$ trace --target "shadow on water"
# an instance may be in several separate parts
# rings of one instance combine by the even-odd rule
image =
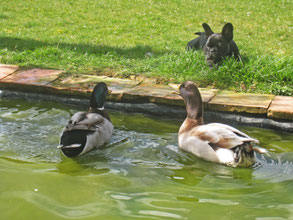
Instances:
[[[105,45],[98,45],[82,43],[71,43],[55,42],[51,43],[28,38],[22,39],[23,38],[7,37],[0,37],[0,48],[5,49],[12,51],[18,51],[18,52],[30,50],[34,50],[38,48],[45,48],[49,47],[60,48],[66,50],[70,50],[73,52],[84,54],[94,54],[97,56],[101,56],[109,54],[114,54],[123,57],[131,59],[147,59],[147,53],[151,53],[155,56],[160,56],[164,54],[172,52],[168,50],[157,50],[149,46],[139,44],[132,47],[117,47]]]
[[[107,173],[111,170],[110,169],[106,167],[95,168],[91,166],[89,165],[91,164],[86,164],[82,163],[80,159],[76,158],[68,158],[63,156],[62,161],[57,164],[56,165],[57,171],[60,173],[72,176],[80,176],[97,175]],[[99,161],[96,157],[97,161],[95,162]]]

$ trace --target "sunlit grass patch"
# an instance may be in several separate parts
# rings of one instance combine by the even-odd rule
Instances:
[[[158,78],[160,82],[181,82],[188,79],[196,81],[199,85],[239,91],[260,92],[288,95],[292,95],[293,58],[292,54],[293,50],[292,38],[293,28],[292,18],[293,2],[281,0],[269,1],[264,0],[258,1],[220,1],[216,0],[200,1],[184,0],[180,1],[140,0],[135,1],[123,0],[70,0],[66,1],[56,0],[17,0],[13,1],[2,0],[0,10],[0,63],[16,64],[26,68],[35,67],[63,69],[69,73],[82,74],[110,74],[122,77],[128,77],[132,75],[138,75]],[[231,59],[225,60],[219,68],[209,69],[206,64],[202,52],[186,52],[185,47],[188,41],[195,37],[194,32],[202,31],[202,22],[208,23],[215,32],[220,32],[225,22],[231,22],[234,26],[234,39],[237,43],[243,56],[243,63],[238,63]]]

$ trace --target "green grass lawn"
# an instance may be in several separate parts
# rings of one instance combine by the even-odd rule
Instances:
[[[195,81],[199,85],[231,90],[288,95],[293,95],[293,0],[229,0],[225,1],[211,0],[100,0],[1,0],[0,13],[0,63],[16,64],[26,68],[37,67],[46,68],[63,69],[72,74],[104,74],[114,76],[125,77],[135,75],[158,78],[162,82],[181,82],[188,79]],[[231,59],[226,60],[219,68],[209,69],[205,62],[203,52],[186,52],[185,47],[188,41],[195,37],[194,32],[202,31],[202,22],[208,23],[215,32],[220,32],[225,22],[231,22],[234,26],[234,38],[240,49],[244,63],[238,63]]]

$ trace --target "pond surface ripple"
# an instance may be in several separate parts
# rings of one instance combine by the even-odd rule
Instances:
[[[0,219],[7,219],[180,219],[293,219],[293,135],[270,130],[251,127],[238,127],[244,132],[260,140],[260,145],[271,152],[267,155],[257,155],[257,165],[252,168],[233,168],[204,161],[178,149],[177,140],[177,132],[182,120],[152,117],[141,114],[130,114],[114,111],[109,111],[115,128],[115,133],[108,144],[97,150],[75,159],[66,158],[56,148],[61,130],[71,115],[80,109],[53,102],[24,101],[19,99],[1,99],[0,112],[0,171],[1,175],[0,188]]]

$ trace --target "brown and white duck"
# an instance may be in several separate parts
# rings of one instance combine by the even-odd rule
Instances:
[[[253,146],[260,141],[250,137],[237,129],[225,124],[217,123],[203,124],[203,112],[202,99],[199,91],[196,85],[192,81],[187,81],[180,85],[179,91],[184,100],[186,105],[187,117],[179,129],[178,138],[179,147],[183,150],[192,153],[197,156],[206,160],[231,166],[242,166],[246,167],[251,166],[255,163],[255,152],[260,153],[268,152],[265,149]]]
[[[73,115],[66,126],[63,130],[61,134],[60,143],[57,148],[60,148],[65,156],[72,157],[79,156],[84,154],[92,150],[101,146],[107,142],[111,137],[113,133],[114,128],[112,124],[109,116],[104,109],[104,105],[108,91],[107,85],[102,82],[95,86],[91,95],[90,102],[90,106],[87,112],[78,112]]]

